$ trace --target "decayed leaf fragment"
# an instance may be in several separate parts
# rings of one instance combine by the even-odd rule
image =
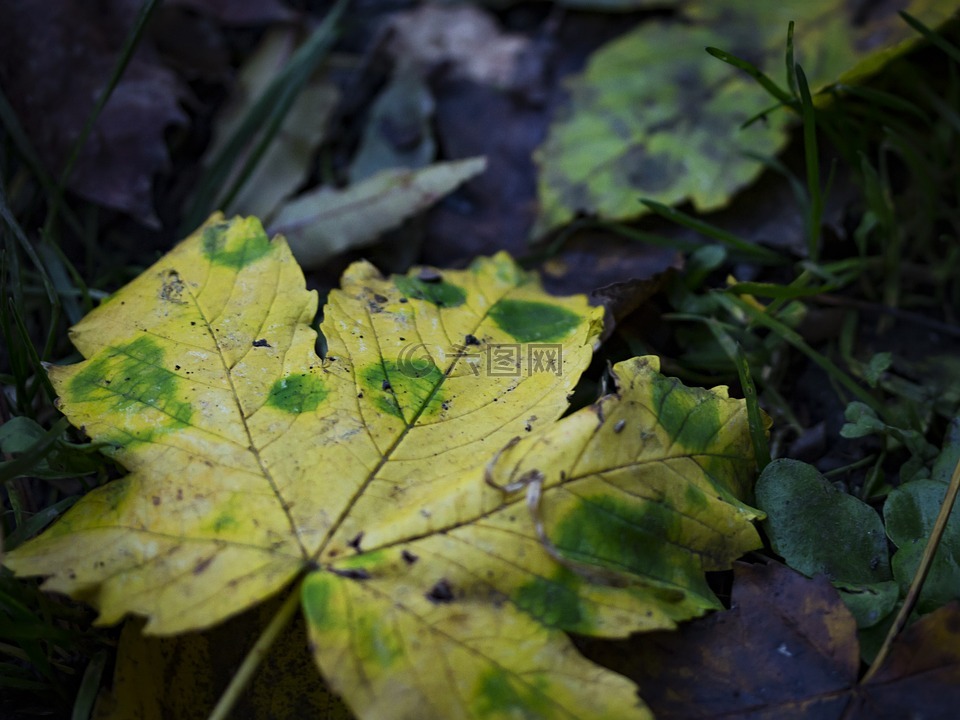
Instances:
[[[92,601],[106,623],[130,613],[146,616],[148,634],[169,634],[208,626],[270,597],[303,574],[302,602],[314,655],[328,683],[360,718],[499,717],[521,712],[541,717],[649,718],[631,682],[582,658],[563,631],[609,636],[666,626],[717,606],[701,571],[725,566],[759,543],[746,505],[752,461],[742,402],[727,399],[724,390],[690,390],[658,375],[654,359],[636,359],[616,366],[619,392],[556,423],[599,335],[601,312],[582,297],[553,298],[504,254],[476,261],[464,271],[413,270],[407,276],[384,278],[367,262],[351,265],[324,310],[325,358],[314,351],[316,302],[282,238],[269,240],[256,220],[214,218],[74,328],[73,339],[87,361],[51,371],[64,412],[132,472],[88,495],[46,534],[11,553],[6,562],[18,573],[49,575],[46,587]],[[541,475],[539,503],[528,504],[525,493],[498,490],[532,469]]]

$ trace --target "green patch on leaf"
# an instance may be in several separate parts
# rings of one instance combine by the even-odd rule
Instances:
[[[215,519],[213,527],[215,532],[219,533],[236,528],[238,524],[236,517],[231,512],[223,512]]]
[[[581,606],[579,591],[580,579],[566,568],[559,568],[557,573],[551,578],[538,577],[518,588],[513,597],[514,603],[521,609],[535,617],[538,621],[547,626],[570,631],[578,631],[585,621]]]
[[[328,392],[321,378],[306,373],[297,373],[275,381],[268,395],[267,404],[288,413],[297,414],[316,410],[326,397]]]
[[[466,292],[460,287],[442,280],[434,282],[429,282],[416,278],[397,276],[394,281],[398,289],[407,297],[425,300],[439,307],[458,307],[466,301]]]
[[[338,617],[330,609],[333,590],[332,584],[334,580],[327,573],[318,572],[310,575],[304,580],[302,591],[302,607],[309,623],[320,630],[327,630],[335,628],[338,624]]]
[[[508,285],[521,285],[524,281],[526,274],[518,264],[506,254],[499,254],[490,258],[477,258],[470,265],[471,272],[476,276],[483,275],[492,266],[494,276],[498,281]]]
[[[500,328],[522,343],[533,342],[557,342],[566,337],[582,321],[579,316],[564,308],[540,302],[513,300],[501,300],[491,308],[490,315]]]
[[[353,648],[357,657],[380,668],[388,668],[403,656],[403,647],[401,639],[397,634],[389,618],[365,613],[359,615],[354,619],[352,628]]]
[[[665,505],[655,502],[645,502],[639,505],[628,504],[612,496],[584,497],[582,502],[558,524],[555,537],[551,538],[562,553],[574,560],[608,567],[614,570],[647,577],[688,588],[705,597],[712,597],[695,556],[686,548],[676,544],[675,539],[681,537],[681,515]]]
[[[710,446],[720,429],[719,405],[716,401],[716,396],[705,390],[697,388],[686,388],[676,379],[657,375],[653,380],[652,399],[658,420],[674,443],[680,445],[691,453],[701,452]]]
[[[384,412],[409,422],[418,415],[428,416],[440,411],[442,402],[442,390],[436,388],[444,375],[431,359],[425,358],[420,362],[415,373],[393,361],[386,360],[381,364],[369,367],[361,372],[361,384],[365,393],[370,393],[377,407]]]
[[[202,239],[203,252],[211,263],[239,270],[270,253],[273,247],[259,223],[247,222],[238,223],[234,222],[223,222],[210,225],[203,230]]]
[[[158,432],[166,432],[188,426],[194,412],[190,403],[175,399],[181,380],[175,373],[165,367],[165,352],[153,338],[143,336],[107,352],[91,362],[71,379],[69,387],[72,402],[102,403],[105,411],[125,414],[142,412],[145,406],[157,411],[148,428],[139,427],[127,437],[146,442]]]
[[[483,675],[480,679],[472,709],[476,718],[503,718],[507,717],[526,718],[543,718],[554,717],[556,709],[541,689],[536,685],[520,685],[501,670],[495,669]]]

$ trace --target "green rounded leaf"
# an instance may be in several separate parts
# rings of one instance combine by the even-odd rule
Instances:
[[[792,459],[779,459],[768,465],[757,482],[756,493],[757,505],[768,515],[763,525],[774,549],[792,567],[809,576],[824,573],[835,582],[858,583],[874,583],[890,579],[889,557],[882,523],[877,513],[862,501],[839,490],[823,477],[813,466]]]

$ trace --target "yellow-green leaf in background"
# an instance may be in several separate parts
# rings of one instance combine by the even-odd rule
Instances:
[[[44,587],[87,600],[100,610],[99,623],[116,622],[128,613],[146,617],[145,633],[166,635],[209,627],[299,583],[291,597],[302,606],[313,654],[326,682],[359,718],[650,718],[630,681],[581,657],[565,631],[611,637],[673,625],[719,605],[702,577],[759,545],[748,505],[754,466],[743,401],[729,399],[724,389],[693,390],[660,375],[654,358],[638,358],[615,366],[616,392],[560,421],[569,395],[590,359],[601,329],[601,312],[582,297],[552,298],[505,254],[479,259],[462,271],[419,270],[386,279],[367,263],[351,264],[324,309],[325,356],[317,356],[312,322],[318,306],[283,238],[268,239],[257,220],[214,218],[73,328],[73,339],[86,361],[50,370],[64,413],[131,473],[89,493],[49,530],[4,559],[16,573],[49,576]]]
[[[784,146],[791,117],[784,111],[769,113],[764,120],[741,130],[741,124],[774,104],[773,98],[750,77],[705,53],[705,47],[717,47],[754,64],[781,86],[786,86],[784,62],[788,22],[795,21],[796,58],[814,91],[853,69],[850,80],[879,69],[875,63],[863,62],[875,54],[891,59],[883,49],[919,37],[895,12],[904,8],[930,27],[939,25],[958,9],[958,3],[942,0],[915,0],[869,6],[832,0],[787,0],[772,2],[696,0],[683,4],[681,20],[647,21],[593,53],[586,70],[569,83],[570,104],[555,118],[543,145],[538,149],[540,214],[533,235],[539,235],[568,221],[581,211],[612,219],[637,217],[647,211],[638,201],[642,196],[668,205],[691,201],[697,210],[706,211],[724,206],[735,192],[756,178],[764,167],[758,156],[773,156]]]

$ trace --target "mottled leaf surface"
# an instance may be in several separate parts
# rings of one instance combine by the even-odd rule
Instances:
[[[73,339],[86,361],[50,371],[64,412],[131,473],[90,493],[44,535],[11,553],[6,561],[17,573],[48,575],[46,586],[97,605],[103,624],[133,613],[147,617],[146,634],[171,634],[207,627],[270,598],[301,576],[301,600],[313,654],[327,683],[360,718],[463,717],[649,718],[632,682],[581,657],[564,631],[619,638],[635,631],[665,628],[719,605],[702,577],[759,545],[748,500],[753,466],[743,403],[727,397],[725,389],[693,390],[660,375],[655,358],[637,358],[615,366],[616,392],[558,422],[601,329],[601,312],[582,297],[552,298],[505,254],[476,261],[463,271],[412,270],[407,276],[384,278],[368,262],[351,265],[323,311],[324,357],[315,352],[317,302],[282,238],[269,240],[256,220],[214,218],[74,328]]]
[[[564,223],[582,211],[608,218],[631,218],[645,212],[637,198],[650,198],[669,205],[690,200],[699,211],[721,208],[736,191],[755,179],[764,166],[755,156],[774,156],[785,144],[791,116],[781,110],[743,130],[742,123],[775,103],[752,78],[705,53],[704,47],[717,47],[755,64],[783,87],[787,23],[795,20],[796,57],[814,90],[856,67],[859,77],[878,67],[859,64],[876,51],[917,36],[894,12],[904,8],[932,27],[944,21],[955,9],[955,4],[929,0],[884,4],[875,9],[831,0],[793,0],[765,3],[741,0],[721,3],[700,1],[685,3],[683,19],[645,22],[595,53],[584,72],[569,81],[570,104],[557,115],[545,143],[538,149],[540,214],[535,236]]]

